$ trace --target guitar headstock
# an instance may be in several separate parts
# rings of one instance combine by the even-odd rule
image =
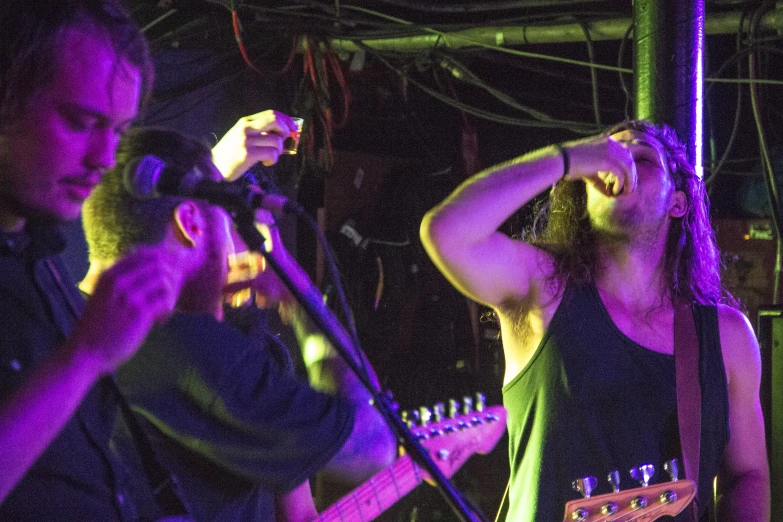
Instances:
[[[418,419],[419,425],[411,426],[411,430],[415,437],[424,448],[428,450],[437,466],[446,477],[451,477],[472,454],[477,453],[486,454],[492,450],[505,432],[507,413],[504,407],[498,405],[484,408],[480,411],[473,411],[433,421]],[[429,477],[424,478],[429,481]]]
[[[681,480],[652,485],[567,502],[565,509],[564,522],[573,522],[652,521],[664,516],[676,516],[688,506],[696,494],[696,485],[692,480]]]

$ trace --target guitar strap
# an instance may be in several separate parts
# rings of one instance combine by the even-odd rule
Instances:
[[[679,431],[685,477],[695,482],[698,491],[698,484],[701,426],[701,391],[699,365],[699,342],[695,324],[692,305],[682,305],[675,308],[674,323],[674,349],[677,405]],[[698,495],[692,503],[693,521],[698,521]]]
[[[168,515],[187,515],[188,511],[182,499],[177,478],[161,463],[149,438],[132,410],[130,405],[120,390],[114,378],[109,378],[122,414],[141,457],[144,472],[152,489],[152,493],[159,507]]]

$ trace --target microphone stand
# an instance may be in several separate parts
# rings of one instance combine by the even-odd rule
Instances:
[[[486,522],[481,516],[469,508],[467,502],[443,474],[426,451],[412,435],[405,423],[394,413],[389,400],[380,390],[373,385],[366,374],[361,371],[355,356],[361,357],[358,346],[354,346],[351,338],[329,308],[325,305],[321,292],[312,284],[305,286],[297,283],[278,261],[264,246],[264,238],[255,225],[253,208],[250,204],[227,209],[232,213],[237,227],[237,231],[251,251],[262,253],[269,265],[307,313],[310,318],[328,339],[373,398],[373,405],[382,415],[408,453],[419,464],[424,468],[436,484],[455,513],[465,522]]]

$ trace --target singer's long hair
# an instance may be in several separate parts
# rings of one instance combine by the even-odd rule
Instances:
[[[129,131],[122,139],[116,153],[116,165],[107,171],[86,201],[83,207],[82,218],[91,260],[112,261],[126,254],[131,247],[138,244],[156,245],[164,239],[176,206],[184,200],[178,197],[166,196],[151,198],[135,198],[129,191],[127,185],[133,177],[127,168],[137,159],[147,155],[157,156],[169,167],[186,172],[198,165],[206,165],[211,159],[211,151],[206,145],[197,140],[170,130],[151,128],[136,128]],[[207,203],[196,203],[203,207]]]
[[[682,218],[672,218],[668,234],[663,277],[672,303],[726,304],[737,306],[736,300],[722,287],[720,276],[720,258],[714,233],[709,220],[709,204],[704,185],[687,159],[685,146],[679,141],[674,131],[666,125],[658,125],[642,120],[631,120],[619,124],[607,131],[609,135],[626,130],[644,133],[662,143],[665,162],[676,189],[685,193],[687,200],[687,212]],[[561,292],[568,283],[585,284],[592,280],[599,262],[598,253],[598,241],[592,229],[586,208],[586,189],[583,181],[557,183],[548,200],[540,206],[534,224],[527,236],[528,241],[547,251],[554,257],[555,271],[552,281]]]

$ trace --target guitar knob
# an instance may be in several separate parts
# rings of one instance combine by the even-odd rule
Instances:
[[[670,504],[675,502],[678,498],[677,493],[673,491],[667,490],[659,496],[659,499],[662,504]]]
[[[571,520],[575,522],[581,522],[586,521],[589,515],[588,511],[583,508],[579,508],[571,513]]]
[[[454,399],[449,399],[448,404],[448,417],[454,419],[452,418],[456,418],[459,407],[458,402]]]
[[[595,488],[597,484],[597,477],[588,476],[577,479],[572,482],[572,488],[580,493],[585,498],[590,498],[592,492]]]
[[[464,415],[468,415],[472,413],[473,411],[473,400],[471,397],[465,396],[462,401],[462,414]]]
[[[655,467],[651,464],[644,464],[638,467],[630,469],[631,476],[640,483],[644,487],[648,487],[650,479],[654,476],[655,472]]]
[[[669,476],[671,481],[674,482],[678,481],[678,459],[675,458],[665,462],[664,465],[664,469]]]
[[[619,505],[614,502],[608,502],[601,507],[601,512],[603,516],[608,516],[616,514],[619,510]]]
[[[421,406],[418,411],[420,420],[420,426],[426,426],[430,422],[432,415],[430,409],[424,406]]]
[[[610,484],[614,493],[618,493],[620,490],[620,474],[618,470],[614,470],[608,474],[607,480]]]
[[[478,391],[475,395],[475,411],[479,412],[483,412],[485,408],[486,404],[486,398],[484,394]]]
[[[439,422],[443,420],[444,414],[444,403],[442,402],[434,404],[432,412],[433,414],[433,419],[435,422]]]

